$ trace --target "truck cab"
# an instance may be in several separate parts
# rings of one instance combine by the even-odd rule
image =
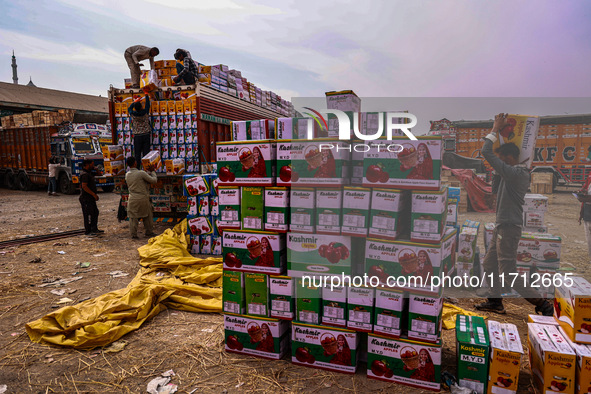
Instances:
[[[60,163],[56,175],[59,189],[61,193],[68,194],[72,194],[79,186],[79,178],[82,168],[82,162],[86,159],[92,159],[95,164],[97,186],[101,187],[103,191],[108,192],[112,191],[114,187],[114,182],[112,177],[104,176],[104,162],[101,147],[101,142],[111,141],[111,134],[109,129],[105,125],[101,125],[90,123],[74,124],[68,127],[60,128],[58,132],[51,135],[50,139],[51,155],[57,157]]]

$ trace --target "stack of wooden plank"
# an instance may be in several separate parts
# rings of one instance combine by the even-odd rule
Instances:
[[[554,174],[547,172],[533,172],[531,176],[531,183],[530,188],[532,193],[537,194],[553,194],[553,182]]]
[[[75,110],[69,109],[61,109],[56,112],[52,111],[32,111],[32,113],[13,115],[2,117],[1,120],[2,127],[7,128],[15,127],[53,125],[60,124],[64,122],[72,122],[74,118]]]
[[[460,182],[453,174],[451,170],[447,169],[442,169],[441,172],[441,183],[448,186],[455,187],[461,187],[461,183]]]

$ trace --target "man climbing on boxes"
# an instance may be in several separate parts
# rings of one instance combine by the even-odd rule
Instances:
[[[141,45],[135,45],[126,49],[124,56],[130,70],[132,83],[132,88],[140,88],[140,76],[141,72],[139,63],[144,60],[149,59],[150,65],[150,69],[154,71],[154,57],[159,54],[159,49],[156,47],[152,47],[152,48]]]
[[[173,82],[177,85],[181,84],[181,80],[183,85],[190,85],[195,84],[198,79],[198,71],[197,66],[190,56],[187,50],[179,49],[178,48],[174,56],[177,61],[178,61],[176,65],[177,71],[177,76],[173,78]]]
[[[487,302],[474,306],[479,310],[504,314],[505,310],[501,296],[502,292],[506,293],[514,289],[529,302],[535,306],[535,311],[546,316],[553,316],[553,305],[541,297],[537,290],[524,283],[523,276],[514,277],[518,273],[516,263],[518,244],[521,237],[522,227],[524,197],[528,190],[530,182],[530,174],[528,169],[518,165],[519,161],[520,150],[514,143],[507,143],[500,146],[493,153],[493,145],[498,138],[497,134],[507,125],[507,114],[498,114],[495,118],[492,130],[486,137],[481,153],[500,177],[498,184],[496,216],[496,223],[490,246],[483,262],[483,269],[489,281],[492,273],[492,284]]]
[[[145,105],[142,106],[141,100],[134,101],[128,108],[128,112],[131,117],[131,125],[133,137],[135,160],[141,167],[141,160],[150,150],[152,128],[150,118],[150,100],[148,95],[145,95]]]
[[[130,232],[133,239],[137,239],[138,221],[142,219],[144,226],[146,236],[150,237],[155,235],[153,228],[153,211],[152,204],[150,200],[150,184],[157,184],[157,176],[154,171],[154,167],[150,165],[147,169],[149,173],[138,169],[136,159],[134,156],[127,158],[126,162],[129,169],[125,177],[125,179],[129,192],[129,196],[127,210],[127,214],[129,221]]]

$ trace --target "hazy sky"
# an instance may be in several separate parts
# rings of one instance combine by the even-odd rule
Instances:
[[[170,59],[177,47],[189,49],[196,60],[207,65],[221,63],[242,71],[248,80],[265,89],[274,90],[288,99],[294,96],[321,96],[328,90],[353,89],[359,96],[420,97],[450,96],[575,97],[589,96],[591,89],[591,2],[528,0],[489,1],[457,0],[433,1],[412,0],[394,1],[249,1],[227,0],[203,1],[137,0],[101,1],[97,0],[15,1],[0,0],[3,15],[0,21],[0,81],[11,81],[11,51],[16,51],[20,83],[27,83],[30,75],[37,86],[104,95],[110,84],[122,87],[122,80],[130,75],[122,54],[129,45],[140,44],[160,47],[159,59]]]

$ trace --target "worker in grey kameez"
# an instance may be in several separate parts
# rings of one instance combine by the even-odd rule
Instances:
[[[130,227],[130,231],[132,238],[137,239],[138,221],[142,219],[144,226],[146,236],[150,237],[155,235],[153,228],[153,208],[150,199],[150,184],[157,184],[157,177],[153,166],[148,166],[147,171],[138,170],[136,160],[134,156],[127,158],[127,164],[129,168],[125,178],[129,192],[129,196],[127,208],[127,214],[129,218]]]

